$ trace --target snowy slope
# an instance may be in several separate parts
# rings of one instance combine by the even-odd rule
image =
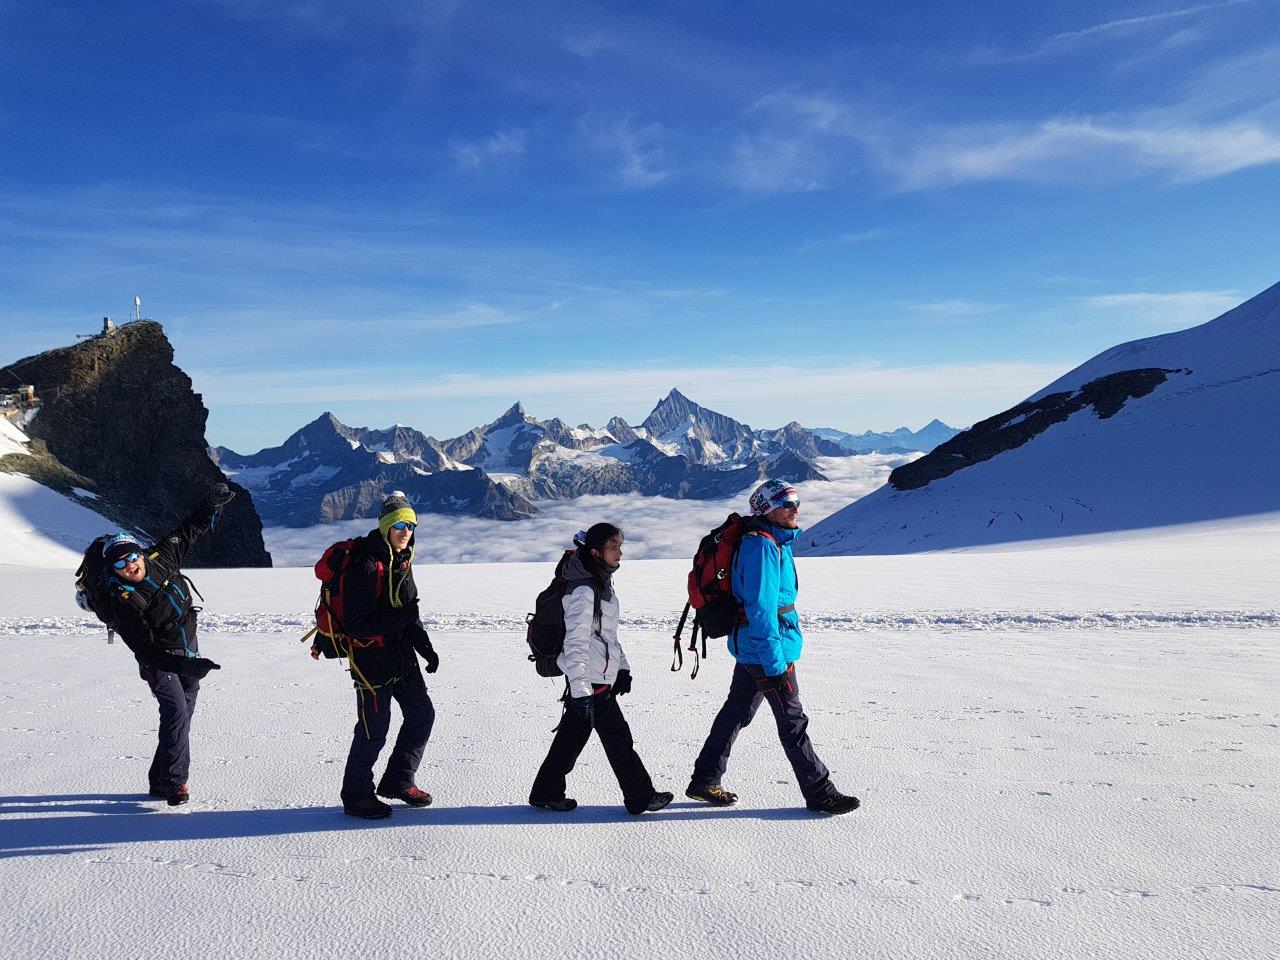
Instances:
[[[76,618],[61,571],[0,569],[0,658],[23,667],[0,676],[0,930],[7,957],[87,960],[400,957],[817,958],[992,957],[1263,960],[1280,937],[1280,837],[1273,828],[1280,764],[1275,686],[1280,677],[1280,616],[1271,586],[1280,572],[1280,540],[1217,527],[1140,544],[1092,541],[1026,551],[801,560],[801,608],[809,641],[799,668],[814,741],[840,785],[865,799],[862,810],[839,820],[805,814],[767,715],[742,732],[726,782],[743,797],[736,809],[708,810],[679,796],[728,679],[729,658],[717,644],[697,681],[668,673],[669,617],[680,598],[683,562],[626,561],[617,579],[636,690],[623,701],[641,754],[658,784],[678,794],[668,811],[638,819],[625,815],[599,745],[589,745],[569,784],[582,807],[561,818],[525,807],[526,791],[557,719],[557,684],[535,677],[524,659],[518,618],[547,577],[546,564],[426,566],[419,576],[442,667],[429,681],[439,718],[419,776],[437,804],[372,825],[343,818],[335,797],[354,714],[350,684],[334,663],[311,663],[296,640],[316,583],[305,570],[201,571],[203,649],[225,667],[205,681],[194,726],[193,804],[175,813],[140,794],[154,731],[154,706],[122,646],[43,618]],[[1074,623],[1042,615],[1081,613]]]
[[[75,501],[23,475],[0,472],[0,548],[6,565],[75,568],[81,561],[85,547],[100,534],[117,530],[118,525]],[[28,456],[29,437],[6,418],[0,416],[0,455]],[[96,498],[91,492],[77,490],[87,501]]]
[[[810,530],[804,548],[817,555],[911,552],[1195,522],[1210,519],[1265,514],[1280,510],[1280,365],[1280,288],[1279,284],[1215,320],[1196,328],[1118,346],[1083,364],[1014,409],[977,425],[891,477],[890,483]],[[1080,388],[1110,381],[1121,382],[1109,395],[1119,409],[1087,404],[1025,439],[1017,434],[1029,418],[1041,416],[1064,395],[1068,408],[1086,393]],[[1129,371],[1152,371],[1160,382],[1148,394],[1123,383]]]

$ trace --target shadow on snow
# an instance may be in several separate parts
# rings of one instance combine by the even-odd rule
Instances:
[[[619,806],[581,806],[569,813],[557,813],[519,805],[414,808],[396,807],[392,817],[378,821],[365,821],[345,816],[337,806],[268,809],[203,811],[197,807],[171,812],[160,802],[137,794],[76,794],[66,795],[0,797],[0,858],[86,852],[110,845],[159,842],[198,841],[416,827],[429,828],[484,826],[535,826],[570,827],[591,824],[631,824],[643,828],[673,821],[700,821],[713,818],[782,821],[814,819],[815,815],[801,807],[769,809],[713,808],[693,803],[677,804],[655,814],[631,816]],[[43,816],[9,817],[13,814],[47,814]]]

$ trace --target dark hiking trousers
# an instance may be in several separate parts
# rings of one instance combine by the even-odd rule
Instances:
[[[196,705],[200,681],[190,677],[183,677],[171,672],[140,666],[140,675],[147,683],[159,706],[159,727],[157,748],[148,773],[149,788],[167,794],[188,782],[190,760],[189,737],[191,721]]]
[[[357,720],[345,769],[341,795],[344,802],[356,801],[374,794],[373,767],[386,741],[390,724],[392,699],[400,706],[402,724],[379,787],[390,792],[398,792],[412,786],[434,723],[435,712],[420,671],[415,663],[404,676],[384,684],[374,692],[357,687]]]
[[[720,784],[726,770],[732,747],[741,729],[749,724],[763,699],[768,701],[776,720],[779,737],[806,803],[817,803],[835,792],[827,768],[815,753],[807,733],[808,719],[801,704],[796,671],[791,669],[791,691],[773,690],[766,694],[761,692],[755,682],[766,675],[758,664],[735,664],[728,697],[714,720],[708,737],[695,763],[692,783],[700,786]]]
[[[632,733],[615,697],[610,691],[593,696],[595,715],[594,726],[623,794],[624,804],[630,813],[643,812],[654,797],[655,789],[650,777],[634,748]],[[539,770],[530,793],[530,803],[544,803],[565,798],[566,777],[573,769],[592,732],[593,724],[567,710],[563,715],[547,756]]]

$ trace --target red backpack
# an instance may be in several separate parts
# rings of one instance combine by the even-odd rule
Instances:
[[[691,607],[695,613],[688,650],[694,654],[694,664],[690,678],[695,678],[699,669],[697,645],[699,632],[702,636],[701,658],[706,659],[706,639],[725,637],[746,621],[743,605],[732,592],[732,570],[743,536],[751,533],[775,539],[751,519],[732,512],[725,522],[703,537],[695,554],[687,585],[689,599],[685,606],[674,635],[674,656],[671,670],[676,673],[682,669],[681,635]]]
[[[358,540],[350,539],[334,543],[326,549],[314,568],[316,577],[321,581],[320,595],[315,610],[316,627],[302,638],[305,642],[313,633],[316,637],[311,650],[312,659],[350,658],[351,649],[382,645],[383,637],[357,638],[347,634],[343,625],[344,597],[344,580],[356,551]],[[378,560],[374,592],[375,598],[381,593],[385,564]]]

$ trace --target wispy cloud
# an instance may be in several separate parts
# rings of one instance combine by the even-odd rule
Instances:
[[[1127,179],[1146,173],[1160,173],[1177,182],[1201,181],[1251,167],[1280,161],[1280,132],[1256,122],[1244,120],[1215,123],[1178,122],[1162,123],[1158,119],[1088,118],[1049,119],[1027,127],[971,127],[946,130],[911,149],[911,154],[894,163],[902,190],[920,190],[997,180],[1060,182]]]
[[[1222,2],[1198,4],[1150,14],[1110,19],[1052,35],[1027,48],[1010,50],[996,47],[987,47],[972,52],[968,58],[971,63],[982,65],[1013,64],[1076,51],[1083,47],[1155,30],[1167,25],[1197,19],[1206,19],[1229,8],[1255,4],[1260,0],[1222,0]],[[1178,30],[1158,45],[1171,50],[1194,38],[1195,30],[1191,28]],[[1169,45],[1171,37],[1180,37]]]
[[[468,170],[477,170],[495,162],[509,161],[524,154],[526,149],[527,133],[522,130],[503,130],[481,140],[468,142],[455,141],[449,145],[450,153],[457,167]]]
[[[989,315],[1005,309],[1008,305],[1004,303],[964,299],[948,299],[935,301],[904,301],[899,304],[904,310],[918,319],[928,321],[969,321],[977,317]]]
[[[907,395],[919,401],[917,407],[937,411],[925,416],[953,417],[957,404],[976,406],[975,417],[999,402],[1007,406],[1060,375],[1071,363],[1001,362],[892,366],[869,361],[835,363],[824,357],[803,358],[783,364],[766,358],[741,359],[717,365],[668,365],[636,362],[527,373],[447,372],[425,377],[388,379],[386,367],[340,366],[302,371],[277,371],[266,383],[257,371],[195,370],[191,376],[209,400],[224,406],[252,406],[264,403],[330,403],[338,394],[351,400],[439,401],[484,400],[499,406],[521,398],[532,412],[578,419],[571,411],[589,399],[594,407],[605,396],[615,413],[630,405],[637,420],[675,385],[706,405],[731,407],[744,401],[786,401],[789,411],[805,403],[830,414],[831,403],[893,405]],[[760,426],[780,425],[763,421]]]
[[[1086,310],[1100,311],[1134,322],[1176,329],[1208,321],[1240,304],[1244,298],[1234,291],[1183,291],[1171,293],[1132,292],[1087,297],[1079,301]]]
[[[606,118],[592,116],[580,119],[579,130],[586,143],[596,151],[610,157],[615,161],[610,174],[616,183],[626,189],[636,190],[657,187],[672,178],[672,171],[666,167],[668,131],[659,123],[638,124],[634,117]]]
[[[806,241],[797,248],[798,253],[826,247],[844,246],[861,244],[882,238],[892,232],[886,228],[874,228],[866,230],[842,233],[829,237],[814,239]]]
[[[1115,34],[1197,16],[1203,13],[1220,11],[1230,7],[1254,3],[1257,0],[1224,0],[1224,2],[1200,4],[1152,14],[1115,19],[1098,23],[1074,30],[1062,32],[1054,36],[1052,40],[1057,42],[1070,41],[1082,38]]]

